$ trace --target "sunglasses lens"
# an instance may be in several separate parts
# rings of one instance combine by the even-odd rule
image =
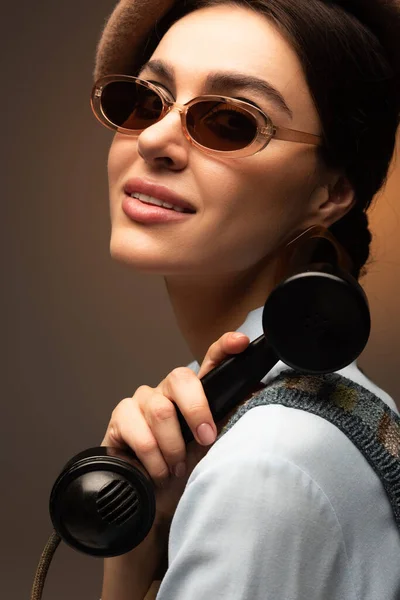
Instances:
[[[160,118],[163,107],[162,101],[160,96],[152,90],[143,85],[135,82],[123,81],[113,81],[106,85],[102,92],[101,101],[102,110],[105,115],[113,124],[127,129],[136,130],[142,130],[154,123]]]
[[[251,144],[257,134],[257,120],[252,114],[238,106],[227,102],[211,100],[201,100],[190,107],[187,114],[187,129],[192,138],[202,146],[219,151],[233,151],[242,149]],[[162,115],[163,107],[161,96],[149,88],[135,81],[112,81],[103,88],[101,98],[101,107],[104,114],[115,126],[136,131],[141,131],[158,121]]]
[[[197,142],[206,147],[220,151],[232,151],[242,149],[249,145],[254,139],[257,134],[257,123],[255,117],[250,113],[236,105],[224,102],[212,101],[201,101],[191,106],[187,115],[187,127],[190,134]]]

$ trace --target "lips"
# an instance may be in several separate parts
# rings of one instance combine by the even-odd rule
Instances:
[[[139,178],[132,178],[126,182],[123,189],[125,193],[129,196],[135,193],[142,193],[157,199],[163,202],[165,202],[181,208],[192,213],[196,212],[196,208],[167,187]]]

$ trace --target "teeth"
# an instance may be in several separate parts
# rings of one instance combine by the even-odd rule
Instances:
[[[171,205],[171,204],[164,202],[147,195],[139,193],[132,193],[131,196],[143,202],[148,204],[160,206],[165,208],[174,210],[178,212],[185,212],[183,208]]]

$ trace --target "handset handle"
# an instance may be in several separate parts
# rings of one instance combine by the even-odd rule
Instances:
[[[251,343],[243,353],[228,358],[200,379],[207,397],[213,418],[216,424],[220,420],[241,401],[248,396],[279,360],[277,355],[263,334]],[[185,443],[192,441],[194,436],[177,405],[174,403]]]

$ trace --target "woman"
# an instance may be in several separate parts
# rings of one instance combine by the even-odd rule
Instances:
[[[398,88],[399,47],[390,27],[400,21],[396,6],[375,0],[331,2],[321,0],[189,1],[185,2],[121,0],[104,31],[98,50],[95,79],[112,74],[135,76],[148,86],[116,77],[117,85],[107,87],[104,79],[94,90],[92,101],[97,118],[117,131],[110,150],[108,165],[112,233],[110,247],[112,257],[137,269],[163,275],[177,321],[195,360],[188,368],[175,369],[155,388],[140,386],[133,396],[120,402],[113,412],[102,445],[133,448],[157,485],[157,519],[149,536],[129,554],[105,560],[102,600],[144,598],[153,579],[164,577],[157,596],[161,600],[190,598],[346,600],[394,600],[400,597],[398,562],[400,536],[380,480],[350,440],[331,424],[311,414],[278,406],[260,406],[249,411],[210,449],[222,424],[214,423],[199,379],[228,355],[238,353],[262,333],[261,316],[265,300],[273,288],[276,263],[283,246],[312,225],[328,227],[352,257],[356,279],[364,275],[371,241],[366,211],[384,183],[393,154],[400,104]],[[233,99],[226,121],[223,116],[204,132],[200,127],[217,108],[206,103],[189,112],[185,131],[179,114],[184,104],[203,94]],[[355,361],[341,373],[372,392],[398,414],[394,401],[360,372]],[[173,403],[178,404],[196,439],[185,449]],[[247,130],[243,108],[257,118],[259,136]],[[132,94],[141,95],[141,112],[132,116]],[[149,124],[152,115],[175,102],[180,104]],[[269,382],[286,366],[280,363],[262,381]],[[235,341],[230,334],[237,330],[248,336]],[[156,201],[169,203],[166,208],[150,207]],[[168,570],[164,561],[168,543]]]

